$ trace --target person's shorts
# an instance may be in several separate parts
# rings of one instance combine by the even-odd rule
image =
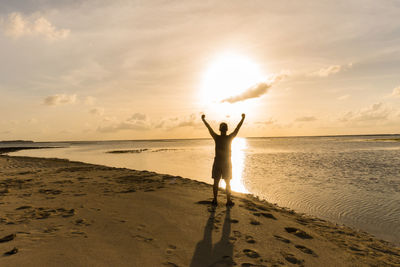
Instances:
[[[214,161],[212,171],[212,178],[215,179],[221,179],[221,177],[225,180],[230,180],[232,177],[232,165],[230,160],[219,160],[215,158],[214,157]]]

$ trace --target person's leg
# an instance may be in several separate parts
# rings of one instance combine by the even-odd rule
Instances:
[[[219,179],[214,178],[213,190],[213,194],[214,198],[213,199],[213,204],[217,204],[218,189],[219,183]]]
[[[228,180],[225,180],[226,185],[226,189],[227,203],[225,204],[229,205],[227,206],[234,205],[233,201],[231,199],[231,192],[230,179],[226,179]]]
[[[229,206],[233,206],[234,204],[232,200],[231,199],[231,189],[230,182],[232,178],[232,166],[230,161],[229,160],[225,166],[224,173],[224,180],[226,184],[226,192],[227,200],[226,205]]]

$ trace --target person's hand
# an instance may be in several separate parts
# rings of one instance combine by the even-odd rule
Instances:
[[[205,115],[204,114],[201,116],[202,120],[206,119],[205,118]]]
[[[242,118],[244,119],[245,118],[245,114],[243,112],[242,114]]]

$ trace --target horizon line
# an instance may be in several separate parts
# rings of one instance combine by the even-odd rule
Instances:
[[[22,140],[23,139],[5,140],[1,140],[0,143],[11,142],[23,142],[46,143],[54,143],[77,142],[107,142],[130,141],[165,141],[188,140],[194,140],[213,139],[209,137],[196,137],[194,138],[167,138],[145,139],[120,139],[98,140],[80,140],[46,141]],[[238,137],[241,138],[255,139],[258,138],[296,138],[319,137],[341,137],[364,136],[391,136],[400,135],[400,133],[384,133],[382,134],[348,134],[326,135],[299,135],[277,136],[258,136]]]

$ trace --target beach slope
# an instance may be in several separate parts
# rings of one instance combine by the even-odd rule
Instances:
[[[223,193],[218,207],[214,208],[210,204],[212,192],[211,185],[179,177],[151,172],[107,167],[57,159],[0,156],[0,266],[235,266],[400,266],[400,249],[386,242],[375,239],[369,234],[283,209],[248,195],[234,194],[235,206],[229,209],[225,207]]]

